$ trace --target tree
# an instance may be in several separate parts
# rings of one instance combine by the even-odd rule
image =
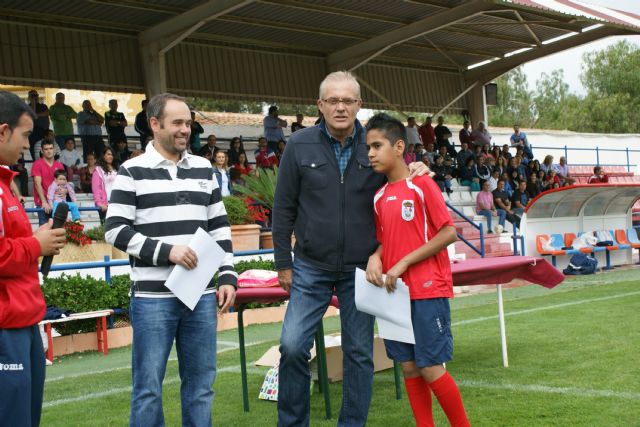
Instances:
[[[497,86],[497,105],[488,107],[489,123],[493,126],[501,126],[510,127],[517,123],[524,127],[531,127],[534,123],[534,111],[532,99],[532,94],[528,89],[528,85],[526,76],[523,71],[522,67],[518,67],[501,76],[496,80]]]
[[[536,89],[533,99],[534,111],[536,118],[535,127],[547,129],[564,129],[579,130],[574,128],[580,126],[580,121],[576,120],[580,106],[580,100],[576,95],[569,92],[569,86],[564,80],[564,74],[562,70],[553,70],[550,74],[542,73],[541,78],[536,81]]]

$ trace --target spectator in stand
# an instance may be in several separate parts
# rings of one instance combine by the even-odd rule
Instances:
[[[457,153],[453,145],[448,138],[452,138],[452,134],[448,127],[444,125],[444,116],[439,116],[437,120],[438,125],[435,127],[434,131],[436,138],[436,145],[438,148],[445,147],[450,157],[455,158]]]
[[[135,118],[134,127],[135,131],[139,134],[139,138],[142,150],[144,151],[149,137],[152,137],[152,133],[148,123],[146,112],[148,101],[146,98],[141,103],[142,110],[138,113]]]
[[[474,153],[474,157],[476,161],[477,163],[479,159],[481,156],[482,158],[482,146],[480,145],[474,145],[473,151]]]
[[[516,214],[521,217],[524,215],[524,210],[528,204],[529,198],[527,191],[526,192],[527,182],[525,181],[520,181],[518,184],[518,188],[514,191],[511,197],[512,211]]]
[[[60,202],[66,202],[72,217],[72,221],[76,222],[80,222],[80,213],[78,209],[76,197],[73,184],[68,182],[66,172],[62,170],[56,170],[54,174],[54,179],[47,192],[47,201],[52,207],[53,216],[55,213],[56,209]]]
[[[481,187],[479,178],[475,174],[476,169],[475,161],[474,157],[469,157],[466,161],[465,167],[461,170],[460,175],[460,181],[461,185],[470,187],[471,191],[479,191]]]
[[[92,177],[96,167],[96,158],[94,153],[88,153],[86,157],[86,167],[82,168],[80,176],[81,178],[81,187],[83,192],[88,193],[92,193]]]
[[[111,192],[117,175],[118,165],[117,161],[111,148],[107,147],[97,161],[97,165],[92,175],[92,190],[94,197],[95,206],[100,208],[99,215],[101,224],[104,224],[105,219],[108,206],[108,202],[111,196]]]
[[[40,159],[36,160],[33,164],[31,172],[33,179],[33,190],[35,206],[42,208],[45,212],[38,211],[39,225],[46,223],[51,216],[52,207],[48,202],[47,196],[48,188],[54,180],[54,175],[56,170],[65,170],[65,167],[60,163],[54,160],[54,151],[55,141],[52,137],[51,139],[42,141],[41,151],[42,155]]]
[[[122,164],[123,163],[130,158],[131,152],[128,147],[127,139],[123,138],[116,142],[116,144],[114,148],[114,152],[115,158],[118,164]]]
[[[493,158],[493,156],[490,150],[490,145],[482,145],[481,148],[481,153],[480,155],[485,158],[485,161],[489,159],[489,158]]]
[[[125,129],[128,123],[123,113],[118,111],[118,105],[117,100],[111,99],[108,104],[110,109],[104,114],[105,126],[108,135],[109,145],[114,149],[117,143],[122,139],[126,139]]]
[[[446,162],[447,159],[451,160],[451,157],[450,157],[446,147],[444,146],[443,146],[438,149],[438,153],[437,154],[443,157]]]
[[[414,149],[416,156],[417,159],[420,159],[425,151],[423,145],[419,143],[417,144],[415,144],[415,148]]]
[[[61,92],[58,92],[55,97],[55,103],[49,107],[50,119],[51,120],[56,137],[56,141],[60,149],[64,149],[66,142],[69,138],[73,138],[74,132],[72,120],[77,118],[77,112],[70,106],[65,104],[65,94]]]
[[[190,126],[191,130],[189,142],[189,146],[192,153],[199,153],[202,146],[201,145],[200,135],[204,133],[204,130],[200,123],[195,119],[196,115],[195,111],[191,111],[191,124]]]
[[[553,156],[549,155],[546,155],[544,159],[542,164],[540,164],[540,170],[544,171],[545,175],[548,175],[549,173],[553,168]]]
[[[504,189],[507,193],[509,197],[511,197],[515,188],[512,184],[511,178],[509,173],[508,172],[504,172],[501,177],[501,179],[504,183]]]
[[[307,127],[303,125],[303,121],[304,117],[303,114],[300,113],[296,114],[296,121],[291,124],[291,132],[293,133],[297,131],[298,130],[306,128]]]
[[[229,170],[229,177],[231,181],[231,186],[233,190],[232,193],[234,195],[240,195],[240,193],[233,187],[236,186],[245,186],[246,183],[241,172],[236,168],[234,167]]]
[[[570,175],[569,168],[567,164],[566,165],[566,160],[564,156],[559,158],[559,163],[553,166],[553,168],[557,174],[561,182],[561,186],[565,186],[572,185],[576,182]]]
[[[232,194],[233,190],[227,162],[227,157],[225,151],[220,150],[215,153],[214,162],[212,162],[213,170],[213,174],[216,179],[218,184],[218,188],[220,188],[222,197],[228,196]]]
[[[269,149],[273,152],[277,152],[278,144],[281,139],[286,141],[283,129],[287,127],[287,121],[279,118],[278,113],[278,107],[274,105],[269,107],[268,111],[268,115],[264,117],[263,122],[264,132],[264,136],[267,140]]]
[[[488,181],[489,185],[489,191],[492,191],[491,192],[497,188],[497,184],[500,179],[500,171],[497,169],[493,169],[491,173],[491,176]]]
[[[435,175],[432,177],[442,192],[446,191],[449,196],[452,191],[452,167],[444,164],[444,157],[439,155],[435,156],[435,163],[432,168],[431,168]]]
[[[479,157],[478,161],[475,166],[475,176],[479,181],[479,186],[482,187],[483,182],[489,179],[491,175],[491,172],[489,168],[485,163],[485,157]]]
[[[407,136],[407,144],[412,145],[416,146],[422,142],[419,135],[418,128],[415,117],[407,117],[407,124],[406,128]]]
[[[474,145],[490,145],[491,143],[492,136],[489,131],[488,131],[484,122],[480,121],[478,124],[477,128],[473,131],[471,135],[474,141]]]
[[[517,165],[516,169],[518,172],[518,177],[519,181],[526,181],[527,172],[527,168],[524,162],[526,160],[519,155],[516,155],[515,157]]]
[[[21,153],[20,158],[18,159],[16,164],[8,166],[11,170],[17,174],[14,180],[14,184],[17,180],[16,187],[18,190],[18,194],[15,195],[20,199],[21,197],[21,202],[24,202],[24,197],[28,196],[29,192],[28,185],[28,177],[29,177],[27,169],[25,165],[24,154],[25,153]]]
[[[198,155],[203,157],[207,157],[215,161],[216,155],[221,149],[216,146],[217,142],[217,138],[216,135],[212,134],[207,137],[207,144],[198,151]]]
[[[464,143],[467,143],[468,147],[471,147],[473,144],[473,138],[470,130],[470,123],[467,119],[463,123],[463,127],[459,132],[459,139],[461,146],[463,142]]]
[[[480,192],[478,194],[476,198],[476,213],[485,217],[487,222],[487,232],[491,235],[494,231],[492,224],[492,220],[493,216],[497,216],[499,225],[504,228],[506,213],[503,209],[497,210],[494,202],[494,198],[489,181],[485,181]],[[496,231],[499,231],[498,227],[496,227]]]
[[[518,187],[521,179],[521,178],[519,173],[517,169],[512,169],[509,175],[509,183],[514,192]]]
[[[516,156],[519,156],[521,160],[520,159],[520,163],[524,164],[525,166],[528,165],[528,164],[530,160],[525,154],[522,148],[523,147],[517,147],[516,152]]]
[[[548,186],[547,178],[545,172],[541,170],[539,170],[537,174],[538,178],[538,185],[541,191],[542,192],[546,191]]]
[[[551,169],[548,174],[547,177],[547,189],[551,189],[554,188],[554,185],[557,184],[559,188],[561,185],[562,187],[560,179],[556,173],[555,170]]]
[[[493,145],[493,146],[490,151],[492,157],[497,161],[498,157],[500,157],[500,149],[497,145]]]
[[[501,155],[501,156],[498,157],[494,170],[498,170],[499,172],[499,176],[503,176],[501,175],[508,170],[508,162],[506,158]]]
[[[506,219],[515,224],[519,227],[520,218],[515,214],[511,208],[511,204],[510,197],[504,188],[506,183],[502,180],[499,180],[497,189],[492,192],[494,200],[498,215],[500,216],[504,215]],[[504,221],[501,225],[502,225],[504,229]]]
[[[436,137],[434,129],[432,125],[432,117],[427,116],[423,125],[418,128],[418,132],[422,141],[422,143],[426,146],[431,143],[435,148],[436,141]]]
[[[503,157],[509,162],[512,157],[512,155],[510,152],[509,146],[508,144],[504,144],[502,147],[501,153],[500,153],[502,157]]]
[[[268,143],[266,137],[260,137],[258,140],[258,148],[255,152],[255,160],[257,168],[271,168],[278,165],[278,159],[274,152],[268,148]]]
[[[593,171],[593,175],[589,178],[588,183],[589,184],[608,183],[609,178],[608,178],[601,166],[596,166]]]
[[[241,152],[238,156],[237,161],[233,166],[233,168],[238,170],[242,175],[250,175],[253,171],[253,169],[249,163],[245,152]]]
[[[42,143],[46,141],[54,142],[54,159],[57,160],[59,159],[61,152],[60,148],[56,142],[55,134],[53,130],[49,129],[44,132],[44,136],[42,140],[36,142],[34,146],[36,157],[40,159]]]
[[[529,178],[527,182],[526,190],[528,195],[530,199],[532,199],[538,196],[541,192],[541,188],[539,184],[538,177],[534,174],[532,174]]]
[[[242,141],[239,137],[233,137],[230,142],[230,147],[227,153],[230,165],[234,165],[238,162],[238,158],[240,153],[245,153]]]
[[[415,146],[416,145],[410,144],[406,145],[406,150],[404,156],[405,163],[408,165],[416,161]]]
[[[515,132],[510,136],[511,146],[519,147],[523,149],[524,154],[529,160],[534,158],[531,147],[529,143],[526,134],[520,130],[520,126],[516,124],[513,128]]]
[[[430,161],[430,157],[425,153],[424,152],[420,158],[421,162],[427,166],[429,168],[432,163]]]
[[[429,160],[429,164],[434,164],[434,156],[438,154],[436,150],[435,149],[435,144],[433,143],[428,143],[426,146],[426,150],[424,151],[423,156],[426,155]]]
[[[65,167],[67,172],[67,176],[72,181],[74,174],[80,175],[83,164],[82,160],[82,156],[79,151],[75,149],[75,142],[72,136],[66,139],[64,143],[64,150],[62,150],[60,155],[59,160]]]
[[[44,134],[50,128],[50,121],[49,117],[50,113],[48,108],[45,103],[40,102],[38,92],[35,90],[29,90],[27,103],[36,116],[32,132],[29,137],[30,149],[31,156],[34,161],[36,159],[35,155],[37,152],[34,147],[36,143],[44,138]]]
[[[469,149],[469,143],[466,141],[461,142],[461,148],[456,157],[456,165],[459,171],[463,169],[466,165],[467,159],[474,156],[473,151]]]
[[[279,163],[284,153],[286,146],[286,145],[285,141],[282,140],[278,142],[278,148],[276,152],[276,156],[278,160],[278,164]]]
[[[85,100],[82,105],[83,109],[82,111],[78,113],[77,120],[78,133],[81,139],[83,150],[83,159],[86,163],[86,157],[89,152],[93,152],[96,156],[100,157],[104,149],[104,145],[102,137],[102,130],[101,126],[104,122],[103,116],[96,112],[93,108],[89,100]]]

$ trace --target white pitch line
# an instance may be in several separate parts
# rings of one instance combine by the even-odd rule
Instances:
[[[505,316],[507,317],[554,309],[590,303],[631,296],[640,295],[640,291],[635,291],[626,293],[596,298],[587,299],[575,301],[540,307],[509,312],[505,312]],[[498,319],[499,315],[493,315],[491,316],[486,316],[472,319],[457,321],[452,323],[452,326],[457,326],[471,324],[489,320]]]
[[[132,365],[128,364],[128,365],[104,369],[102,370],[87,371],[85,372],[75,374],[56,376],[57,377],[46,378],[45,383],[54,382],[62,380],[70,379],[93,375],[106,373],[113,372],[121,370],[130,370]],[[245,348],[248,347],[259,345],[273,341],[274,340],[265,340],[261,341],[253,342],[245,344]],[[217,354],[219,354],[238,349],[240,347],[236,342],[234,347],[225,348],[217,351]],[[167,362],[172,362],[177,361],[177,357],[170,357]]]
[[[504,389],[519,392],[527,392],[570,395],[578,397],[599,397],[614,398],[640,401],[640,393],[624,391],[603,390],[591,389],[585,389],[573,387],[556,387],[538,384],[526,384],[490,383],[482,381],[466,380],[461,380],[457,382],[461,387],[491,389]]]
[[[114,388],[99,392],[85,394],[80,396],[60,399],[44,402],[42,406],[45,408],[53,407],[65,404],[78,402],[124,393],[130,393],[132,389],[131,385],[130,386]],[[240,372],[240,365],[233,366],[222,368],[217,370],[217,374],[226,373],[230,372],[235,373]],[[249,367],[246,371],[250,374],[263,375],[265,370],[253,367]],[[163,380],[163,385],[168,385],[178,383],[181,379],[177,377],[176,377]]]

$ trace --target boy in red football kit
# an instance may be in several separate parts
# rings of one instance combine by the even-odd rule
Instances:
[[[401,122],[385,114],[378,114],[370,119],[367,126],[368,157],[374,170],[387,176],[388,183],[378,190],[374,198],[374,205],[379,247],[369,260],[367,268],[367,280],[378,286],[385,286],[389,292],[394,292],[396,280],[400,277],[409,288],[415,345],[385,339],[388,356],[402,365],[408,397],[418,426],[433,426],[431,392],[433,392],[452,426],[469,426],[459,390],[455,382],[445,369],[444,363],[452,359],[453,342],[450,326],[450,311],[448,299],[453,297],[452,276],[446,247],[456,241],[456,232],[438,186],[430,177],[424,176],[409,180],[409,171],[404,161],[406,130]],[[381,278],[384,270],[387,279]]]

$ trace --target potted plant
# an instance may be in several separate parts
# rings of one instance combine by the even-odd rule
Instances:
[[[228,196],[223,198],[223,202],[231,228],[232,242],[234,251],[243,250],[258,250],[260,242],[260,225],[254,223],[250,212],[244,200],[237,196]]]
[[[94,244],[90,236],[84,232],[84,225],[78,222],[66,221],[63,226],[65,230],[66,240],[66,244],[59,254],[53,258],[53,264],[82,262],[102,260],[105,254],[111,256],[111,248],[107,245]]]
[[[261,231],[260,237],[261,241],[261,248],[265,249],[269,248],[273,248],[272,233],[270,228],[271,220],[271,214],[273,207],[278,171],[277,165],[272,169],[260,168],[255,174],[244,177],[244,185],[234,185],[234,190],[239,193],[247,197],[245,200],[254,219],[264,225]]]

